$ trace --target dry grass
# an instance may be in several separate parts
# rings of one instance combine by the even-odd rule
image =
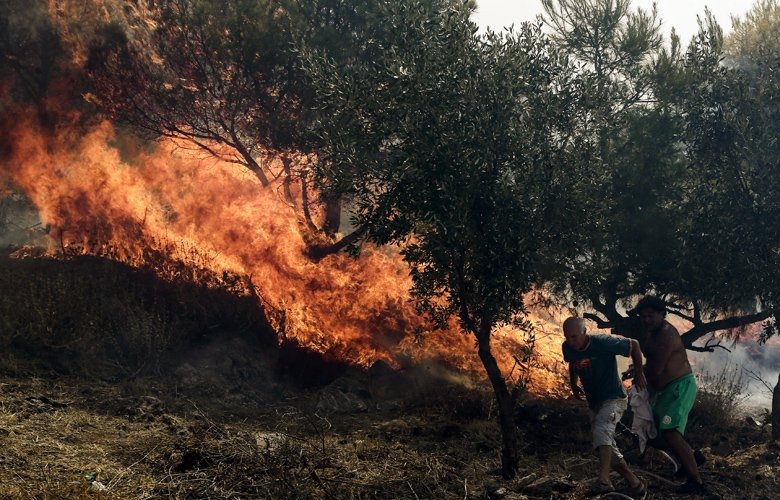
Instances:
[[[587,413],[580,402],[526,398],[517,413],[522,453],[518,478],[506,482],[498,476],[500,439],[492,396],[487,387],[469,388],[436,378],[427,369],[411,374],[397,387],[371,386],[358,371],[346,375],[369,390],[367,412],[327,414],[315,408],[327,380],[301,387],[277,376],[271,363],[247,380],[225,381],[226,387],[186,388],[173,368],[185,363],[192,367],[209,352],[221,359],[230,354],[220,349],[209,351],[207,342],[220,331],[246,332],[250,338],[267,325],[254,297],[251,305],[226,285],[202,288],[158,279],[148,273],[97,259],[81,258],[69,260],[0,261],[1,354],[0,374],[0,499],[88,499],[365,498],[583,498],[589,480],[595,475],[596,461],[590,452]],[[700,404],[688,437],[710,457],[703,477],[725,498],[773,499],[780,487],[780,450],[767,444],[769,431],[726,417],[713,428],[711,414],[730,415],[722,403],[732,403],[731,386],[722,396]],[[667,485],[650,478],[651,498],[674,498]],[[95,476],[107,488],[100,492],[85,478]],[[276,355],[277,363],[295,362],[296,357]]]
[[[138,269],[113,261],[93,257],[79,256],[60,259],[45,258],[27,259],[0,258],[0,349],[0,367],[14,371],[17,354],[26,366],[33,357],[40,361],[42,369],[97,377],[124,376],[158,372],[171,354],[183,346],[207,335],[217,327],[223,330],[253,330],[271,335],[258,299],[235,290],[238,277],[213,275],[208,287],[181,280],[171,281],[159,279],[155,268]],[[172,267],[181,263],[158,262],[159,266]]]
[[[288,393],[288,401],[257,401],[256,410],[239,415],[222,401],[197,400],[175,392],[160,381],[138,379],[128,384],[89,383],[82,379],[44,378],[20,379],[0,378],[0,430],[4,445],[0,453],[0,498],[130,498],[494,498],[496,489],[531,498],[582,498],[595,469],[595,458],[589,453],[587,423],[583,409],[567,402],[529,401],[520,422],[523,450],[519,475],[515,480],[503,481],[497,476],[499,439],[496,423],[486,416],[453,416],[450,407],[413,401],[393,411],[324,415],[313,411],[317,391]],[[772,448],[755,429],[747,433],[737,422],[728,432],[741,432],[749,441],[726,457],[705,449],[711,459],[703,475],[726,498],[770,498],[780,483],[779,448]],[[673,498],[667,486],[650,478],[652,498]],[[459,396],[459,408],[476,392],[448,388],[447,393]],[[96,492],[84,477],[92,472],[107,490]],[[548,479],[547,485],[531,486],[533,478]],[[471,400],[473,406],[481,407],[484,394]]]

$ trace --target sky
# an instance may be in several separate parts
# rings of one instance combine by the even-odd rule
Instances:
[[[706,5],[710,9],[726,34],[731,30],[731,15],[743,16],[753,5],[753,0],[655,0],[659,16],[662,21],[662,28],[667,38],[672,27],[674,27],[685,46],[698,30],[697,15],[702,15]],[[473,19],[481,28],[489,27],[496,32],[512,24],[518,25],[524,21],[530,21],[535,19],[536,15],[543,12],[540,0],[477,0],[478,7]],[[640,7],[649,11],[652,6],[653,0],[633,0],[632,4],[633,8]]]

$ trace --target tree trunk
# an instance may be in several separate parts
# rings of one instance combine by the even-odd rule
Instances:
[[[308,230],[314,233],[319,230],[314,223],[311,216],[310,207],[310,202],[308,192],[307,172],[303,171],[301,174],[301,186],[302,206],[304,217],[305,222]]]
[[[341,218],[341,209],[342,207],[341,200],[337,198],[327,198],[324,200],[325,204],[325,214],[323,226],[323,229],[327,235],[332,236],[336,234],[339,231]]]
[[[772,440],[780,440],[780,374],[778,374],[778,380],[775,387],[773,392],[772,407]]]
[[[478,350],[479,356],[491,382],[496,398],[503,444],[501,456],[502,474],[505,478],[510,479],[514,477],[516,473],[519,459],[519,454],[517,436],[517,431],[514,420],[514,401],[510,394],[504,378],[491,351],[490,342],[490,329],[479,334],[478,339]]]
[[[257,162],[246,148],[238,139],[234,133],[233,137],[236,142],[233,146],[244,160],[247,167],[258,179],[263,187],[268,187],[270,183],[261,165]]]
[[[307,248],[307,254],[310,259],[317,261],[327,256],[338,252],[350,245],[358,241],[364,234],[366,230],[360,228],[345,236],[340,240],[334,243],[326,245],[312,245]]]

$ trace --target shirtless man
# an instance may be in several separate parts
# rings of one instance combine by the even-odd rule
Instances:
[[[669,451],[678,459],[688,479],[686,483],[678,488],[679,493],[705,494],[708,492],[701,479],[697,463],[703,463],[704,456],[697,451],[696,455],[683,437],[689,413],[695,401],[697,386],[687,354],[677,329],[665,320],[666,312],[665,302],[658,297],[646,296],[637,303],[636,310],[647,334],[643,347],[646,363],[644,371],[648,384],[654,393],[651,402],[655,423],[661,438],[651,443],[657,448]]]

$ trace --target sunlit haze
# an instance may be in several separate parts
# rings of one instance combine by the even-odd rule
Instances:
[[[731,16],[743,16],[755,2],[748,0],[656,0],[636,0],[631,3],[633,8],[640,7],[649,11],[655,2],[666,38],[673,27],[685,45],[698,30],[697,16],[702,16],[708,7],[726,34],[731,30]],[[477,0],[478,7],[473,19],[482,29],[489,28],[497,32],[513,24],[518,25],[525,21],[532,21],[543,12],[541,0]]]

